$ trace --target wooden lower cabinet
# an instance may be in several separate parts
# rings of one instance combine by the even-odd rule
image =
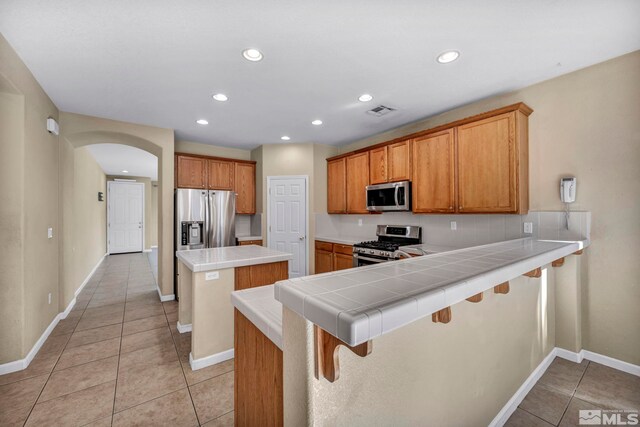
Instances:
[[[261,246],[262,246],[262,240],[251,240],[247,241],[240,241],[238,242],[238,246],[256,245]]]
[[[235,291],[239,290],[273,284],[278,281],[288,279],[288,261],[283,261],[281,262],[261,264],[235,268]]]
[[[234,414],[236,426],[283,426],[283,354],[281,350],[240,312],[235,308],[234,343]]]
[[[329,272],[353,268],[352,246],[321,241],[315,241],[315,274],[319,274]]]

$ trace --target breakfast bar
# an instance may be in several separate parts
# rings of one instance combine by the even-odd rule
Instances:
[[[501,353],[501,347],[514,349],[537,365],[555,341],[570,342],[564,323],[576,324],[580,322],[556,319],[551,312],[558,297],[575,289],[579,272],[579,256],[590,241],[554,241],[525,238],[454,250],[438,247],[441,252],[408,258],[400,261],[281,281],[270,287],[233,292],[231,298],[238,311],[277,348],[282,351],[282,422],[286,425],[311,424],[310,417],[319,416],[321,406],[337,408],[316,421],[322,424],[340,413],[348,417],[348,400],[351,393],[356,393],[354,411],[371,411],[370,421],[375,419],[375,405],[365,399],[383,399],[384,389],[408,374],[397,371],[403,369],[419,378],[429,374],[438,379],[438,365],[421,365],[412,355],[422,354],[426,361],[439,353],[460,362],[475,345],[478,358],[473,365],[490,372],[512,365],[513,361],[506,359],[496,365],[492,360]],[[408,253],[426,253],[437,248],[412,246],[402,249]],[[420,408],[405,398],[401,405],[410,408],[419,421]],[[466,374],[478,376],[468,363],[454,368]],[[564,266],[565,272],[556,276],[550,268]],[[236,405],[247,404],[236,394]],[[553,292],[562,280],[563,292]],[[427,392],[433,385],[416,386]],[[237,411],[236,417],[246,416],[247,412]],[[380,383],[377,378],[385,378],[388,384]],[[441,385],[452,382],[441,378]],[[397,379],[387,373],[396,372]],[[416,336],[417,328],[424,331]]]

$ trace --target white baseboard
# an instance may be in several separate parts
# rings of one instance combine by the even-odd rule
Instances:
[[[556,355],[556,347],[550,351],[550,352],[534,370],[502,409],[498,413],[489,425],[489,427],[498,427],[504,425],[522,401],[551,364]]]
[[[76,291],[73,299],[69,303],[63,312],[57,314],[49,325],[29,352],[25,358],[16,361],[0,364],[0,375],[6,374],[26,369],[29,365],[60,320],[65,319],[76,304],[76,298],[89,281],[92,276],[108,254],[105,253],[100,259]]]
[[[159,247],[157,245],[153,245],[149,247],[152,249],[156,249]]]
[[[180,333],[184,333],[191,332],[192,330],[192,324],[188,324],[182,325],[178,320],[177,322],[177,329]]]
[[[234,349],[230,349],[213,355],[198,359],[193,359],[191,352],[189,355],[189,361],[191,368],[193,371],[217,364],[233,358],[234,356]]]
[[[175,294],[166,295],[162,295],[162,294],[158,286],[156,285],[157,292],[162,303],[163,302],[175,300]]]
[[[100,259],[94,267],[85,278],[81,285],[79,287],[75,292],[75,296],[77,297],[84,288],[96,271],[101,264],[108,255],[108,253],[105,253]]]
[[[577,363],[581,363],[583,358],[633,375],[640,376],[640,366],[636,365],[606,356],[586,350],[582,350],[578,353],[557,347],[555,347],[530,375],[507,403],[496,416],[489,425],[491,427],[499,427],[504,425],[531,389],[544,373],[556,356]]]
[[[145,249],[141,252],[145,253],[149,253],[152,252],[152,249]]]
[[[640,366],[636,365],[593,352],[587,350],[583,350],[580,352],[585,359],[622,371],[636,376],[640,376]]]

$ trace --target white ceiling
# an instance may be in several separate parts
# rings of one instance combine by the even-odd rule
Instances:
[[[96,144],[86,146],[94,158],[98,163],[106,175],[132,176],[139,177],[148,177],[153,181],[157,181],[157,157],[147,152],[137,148],[119,144]],[[129,173],[122,173],[123,169]]]
[[[346,143],[480,99],[519,88],[640,49],[640,0],[538,0],[534,1],[490,0],[427,1],[423,0],[280,1],[130,0],[91,1],[81,0],[3,0],[0,4],[0,30],[61,110],[175,129],[176,138],[243,148],[280,142],[280,136],[289,135],[292,142]],[[443,66],[435,61],[437,54],[450,48],[461,51],[460,60]],[[263,50],[264,60],[254,64],[243,59],[240,52],[249,46]],[[398,111],[378,119],[364,112],[380,104],[396,107]],[[359,103],[356,98],[367,91],[375,97],[371,103]],[[230,98],[224,103],[213,101],[210,96],[220,91]],[[211,124],[203,127],[194,122],[205,117]],[[319,117],[325,124],[315,127],[309,122]]]

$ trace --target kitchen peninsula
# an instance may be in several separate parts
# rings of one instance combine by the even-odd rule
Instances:
[[[482,420],[488,425],[535,367],[547,360],[556,346],[578,352],[580,344],[574,338],[580,335],[579,309],[580,256],[589,241],[549,241],[526,238],[445,252],[383,264],[282,281],[271,287],[231,293],[233,304],[244,317],[281,351],[282,377],[275,393],[282,389],[281,406],[275,424],[296,425],[353,424],[388,424],[402,420],[408,424],[444,425],[453,421],[447,417],[455,413],[461,426]],[[247,398],[236,390],[236,418],[249,420],[277,407],[252,408]]]
[[[179,303],[178,328],[180,332],[192,331],[190,362],[191,368],[195,370],[233,358],[234,353],[234,311],[230,301],[230,294],[234,291],[268,285],[288,278],[288,261],[292,258],[291,254],[255,245],[177,251]]]

